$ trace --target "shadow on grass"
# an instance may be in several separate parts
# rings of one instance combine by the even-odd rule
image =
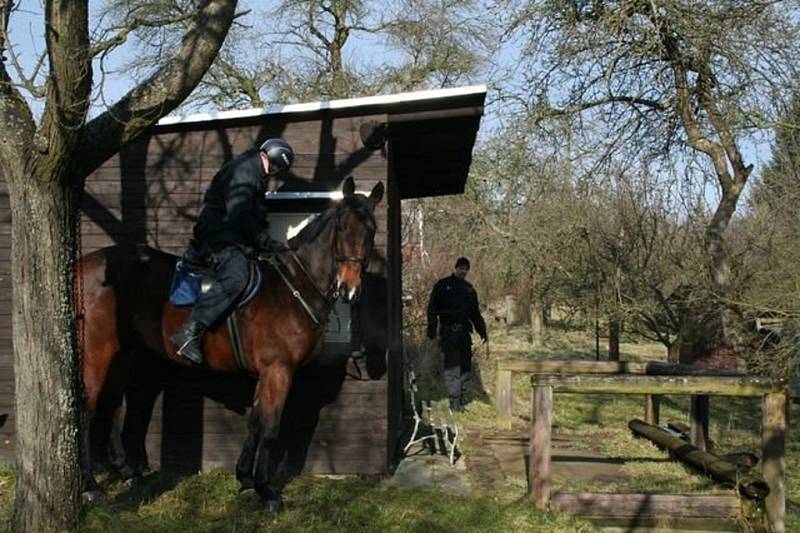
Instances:
[[[257,502],[238,499],[230,490],[236,485],[232,475],[219,471],[185,477],[171,490],[157,494],[166,480],[153,479],[146,481],[147,489],[137,490],[122,500],[129,501],[131,510],[105,503],[91,510],[81,526],[80,531],[291,531],[295,532],[342,531],[585,531],[587,526],[563,515],[533,510],[524,494],[517,492],[513,495],[496,493],[471,496],[458,496],[434,490],[387,488],[376,478],[323,479],[301,476],[291,481],[284,491],[285,509],[279,513],[266,512]]]

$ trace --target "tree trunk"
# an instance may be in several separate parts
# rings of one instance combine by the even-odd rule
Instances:
[[[673,341],[668,347],[668,354],[667,361],[670,363],[677,364],[680,360],[680,348],[681,344],[680,337],[676,337]]]
[[[533,347],[540,347],[543,345],[544,329],[544,312],[542,307],[533,301],[529,306],[530,320],[530,341]]]
[[[80,509],[81,455],[80,419],[83,408],[79,362],[76,357],[78,333],[76,326],[74,298],[75,246],[75,225],[70,213],[76,212],[72,191],[50,176],[5,176],[11,193],[12,235],[13,341],[16,397],[16,471],[17,481],[14,524],[14,531],[69,531],[76,526]]]
[[[506,325],[507,329],[511,328],[512,326],[517,325],[518,321],[517,312],[517,303],[516,296],[512,294],[509,294],[504,297]]]
[[[619,361],[620,357],[620,321],[615,319],[610,319],[609,322],[608,356],[608,361]]]
[[[723,191],[722,197],[715,213],[706,230],[705,237],[706,250],[709,258],[709,270],[712,283],[712,287],[720,301],[720,313],[719,320],[721,331],[715,345],[727,348],[737,344],[738,319],[736,310],[733,305],[729,302],[731,269],[729,257],[725,243],[724,235],[735,212],[740,194],[738,190],[732,187]]]

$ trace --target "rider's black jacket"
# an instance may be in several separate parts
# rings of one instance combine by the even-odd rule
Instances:
[[[267,235],[268,223],[266,219],[267,207],[263,194],[262,182],[267,178],[257,148],[248,151],[228,162],[217,172],[205,194],[202,209],[194,228],[194,239],[215,249],[230,245],[242,245],[255,248]]]
[[[430,338],[435,338],[437,327],[437,318],[443,328],[456,324],[463,324],[467,331],[471,331],[473,326],[478,334],[485,339],[486,335],[486,326],[480,312],[477,293],[469,282],[454,275],[441,279],[434,285],[430,297],[427,312],[428,324],[427,333]]]

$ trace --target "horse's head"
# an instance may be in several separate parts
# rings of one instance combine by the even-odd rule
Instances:
[[[377,183],[368,196],[355,193],[355,185],[351,176],[345,180],[342,189],[343,197],[336,211],[336,224],[333,251],[336,268],[336,288],[347,302],[356,299],[361,282],[361,275],[367,265],[367,261],[371,253],[376,229],[374,214],[374,207],[383,197],[383,183]]]

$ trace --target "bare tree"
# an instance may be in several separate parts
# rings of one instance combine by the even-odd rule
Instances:
[[[93,83],[92,59],[110,49],[146,19],[132,16],[125,27],[121,26],[99,41],[90,41],[88,0],[45,0],[44,5],[44,34],[46,54],[32,69],[46,72],[43,87],[34,86],[35,75],[24,75],[8,31],[19,2],[0,0],[0,45],[9,60],[0,63],[0,172],[8,185],[12,217],[13,335],[17,422],[16,441],[17,489],[14,528],[18,531],[63,531],[76,526],[80,502],[80,452],[86,451],[81,441],[80,420],[83,410],[80,361],[77,349],[79,326],[75,303],[76,287],[75,278],[78,205],[86,176],[114,153],[179,104],[191,92],[215,58],[234,17],[237,0],[204,0],[195,2],[179,45],[170,52],[169,60],[96,118],[87,121]],[[31,99],[43,95],[43,112],[37,124],[31,109]]]
[[[225,46],[187,105],[194,107],[261,107],[267,104],[355,97],[361,95],[451,86],[469,81],[487,64],[497,42],[494,27],[475,0],[394,0],[387,2],[372,0],[272,0],[257,4],[235,22]],[[159,52],[173,45],[174,35],[158,32],[150,26],[141,26],[135,35],[153,51],[138,58],[130,65],[133,70],[150,67],[161,60]],[[162,4],[158,17],[172,20],[180,15],[173,0],[146,0],[151,4]],[[129,9],[127,1],[115,0],[112,12],[117,19],[124,20]]]
[[[543,0],[517,5],[509,28],[522,31],[528,44],[521,57],[529,64],[528,81],[531,109],[536,119],[583,115],[576,124],[604,125],[606,133],[605,149],[633,148],[641,157],[674,156],[685,150],[702,155],[717,180],[718,202],[707,222],[704,238],[710,284],[721,305],[720,319],[721,333],[715,344],[728,345],[734,337],[735,312],[730,300],[731,268],[724,237],[753,166],[743,156],[742,146],[756,129],[770,127],[798,75],[798,9],[797,2],[713,0],[690,2],[675,0],[579,0],[567,2]]]

